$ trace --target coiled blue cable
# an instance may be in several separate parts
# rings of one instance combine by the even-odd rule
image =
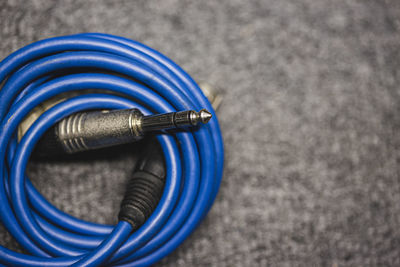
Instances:
[[[195,82],[178,66],[160,53],[135,41],[115,36],[96,33],[87,33],[47,39],[29,45],[13,53],[0,63],[0,115],[1,126],[0,141],[0,218],[2,223],[19,243],[29,254],[21,254],[0,246],[0,263],[7,266],[96,266],[104,264],[122,266],[149,266],[172,252],[192,232],[209,210],[216,196],[222,176],[223,162],[223,142],[214,110]],[[153,113],[170,112],[189,109],[199,110],[205,108],[212,112],[213,118],[209,123],[192,132],[180,132],[173,136],[165,134],[158,136],[166,159],[167,177],[163,195],[157,208],[143,226],[133,233],[130,224],[122,221],[115,225],[104,225],[83,221],[58,210],[41,195],[25,175],[26,164],[35,145],[45,131],[62,118],[79,111],[91,109],[118,109],[123,108],[138,108],[146,115]],[[63,101],[42,114],[29,129],[21,140],[17,142],[16,133],[19,123],[38,104],[60,93],[86,89],[105,89],[104,93],[84,94]]]

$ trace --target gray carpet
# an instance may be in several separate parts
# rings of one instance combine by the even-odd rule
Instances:
[[[216,86],[225,97],[218,113],[225,141],[226,161],[223,181],[215,205],[202,224],[179,249],[161,262],[162,266],[400,266],[400,122],[400,1],[329,0],[229,1],[10,1],[0,0],[0,57],[4,57],[16,49],[37,40],[52,36],[91,31],[111,33],[135,39],[160,51],[178,63],[198,81],[206,81]],[[59,208],[83,219],[106,223],[114,223],[124,183],[136,158],[121,152],[120,156],[60,162],[40,162],[30,165],[29,172],[33,181],[45,196]],[[11,238],[1,229],[0,243],[15,248]]]

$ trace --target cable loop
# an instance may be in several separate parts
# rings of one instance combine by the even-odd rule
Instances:
[[[223,160],[223,143],[214,110],[195,82],[177,65],[156,51],[137,42],[117,36],[95,33],[86,33],[43,40],[29,45],[11,54],[0,63],[0,120],[1,124],[0,141],[0,221],[29,254],[21,254],[0,246],[0,263],[5,265],[22,266],[98,266],[102,264],[124,266],[150,266],[173,251],[195,228],[211,207],[217,193],[222,176]],[[46,130],[66,116],[83,110],[94,109],[117,109],[138,107],[145,115],[189,109],[199,110],[204,107],[212,113],[213,119],[206,125],[192,132],[180,132],[173,135],[161,134],[158,138],[165,156],[167,176],[164,192],[156,209],[147,221],[136,231],[132,233],[130,224],[122,221],[115,225],[105,225],[88,222],[73,217],[57,209],[42,196],[25,175],[26,164],[35,145]],[[82,94],[62,101],[41,115],[18,143],[17,138],[18,125],[31,110],[44,101],[66,92],[86,90],[87,89],[104,90],[99,93]]]

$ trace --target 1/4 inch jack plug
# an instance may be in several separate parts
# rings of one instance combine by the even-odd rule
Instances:
[[[137,141],[143,138],[146,133],[159,130],[172,129],[194,126],[200,123],[206,124],[212,117],[210,112],[204,109],[197,112],[193,110],[175,112],[145,116],[137,109],[121,109],[123,110],[99,111],[85,112],[77,113],[63,119],[45,133],[37,145],[34,153],[39,156],[50,156],[55,154],[72,153],[118,145]]]

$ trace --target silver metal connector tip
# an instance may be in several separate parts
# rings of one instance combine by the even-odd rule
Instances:
[[[212,115],[208,110],[204,109],[200,110],[199,114],[200,120],[203,124],[208,123],[212,117]]]
[[[144,132],[159,130],[178,128],[189,126],[195,126],[200,123],[200,122],[204,124],[208,122],[212,118],[212,114],[205,109],[203,109],[198,112],[194,110],[188,110],[155,115],[145,116],[141,119],[141,130]]]
[[[191,125],[196,125],[200,122],[204,124],[206,124],[212,117],[212,115],[208,110],[204,109],[203,109],[198,112],[197,112],[193,110],[189,111],[190,113],[190,121]]]

